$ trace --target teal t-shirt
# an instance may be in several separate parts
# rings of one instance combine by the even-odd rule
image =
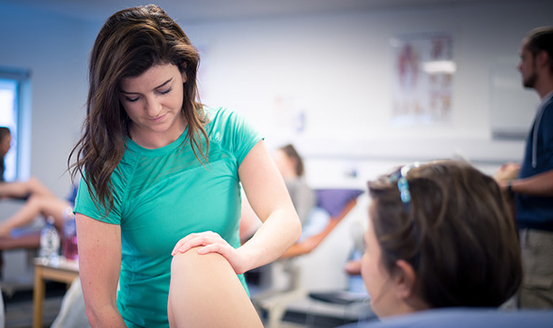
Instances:
[[[210,142],[209,162],[202,165],[196,158],[189,143],[182,145],[186,132],[176,141],[164,147],[156,149],[145,149],[129,139],[126,152],[112,176],[114,207],[107,216],[96,207],[87,187],[79,188],[74,211],[101,221],[121,226],[122,257],[120,283],[120,289],[117,295],[118,307],[128,327],[168,327],[167,305],[170,276],[171,252],[177,241],[191,233],[207,231],[218,232],[232,247],[240,247],[239,224],[241,205],[238,168],[252,147],[261,140],[260,136],[240,115],[227,109],[206,109],[211,120],[206,127]],[[243,285],[247,289],[243,276],[239,275]]]

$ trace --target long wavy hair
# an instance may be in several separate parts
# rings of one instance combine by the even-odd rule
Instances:
[[[438,161],[412,169],[405,175],[411,199],[408,207],[401,199],[397,181],[388,174],[368,183],[370,196],[374,204],[370,218],[379,244],[382,249],[382,264],[391,275],[397,271],[396,260],[405,260],[412,266],[417,275],[414,292],[432,308],[460,306],[477,307],[492,307],[500,305],[514,295],[522,282],[521,256],[514,223],[497,183],[491,178],[464,162],[450,161]]]
[[[164,10],[154,4],[121,10],[109,17],[98,34],[91,52],[89,68],[89,90],[82,136],[69,155],[68,164],[73,180],[79,173],[83,178],[89,190],[95,197],[96,206],[102,206],[108,213],[113,207],[111,176],[121,160],[126,149],[126,140],[129,136],[129,127],[130,119],[119,99],[120,80],[130,77],[138,77],[153,66],[163,64],[174,64],[188,77],[184,85],[182,116],[189,126],[184,143],[189,142],[197,159],[206,162],[209,149],[209,141],[204,127],[208,119],[202,105],[199,101],[196,80],[199,63],[199,54],[178,24],[166,14]],[[74,157],[76,162],[71,162]]]

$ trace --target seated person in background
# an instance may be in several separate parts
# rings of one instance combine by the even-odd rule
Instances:
[[[56,196],[44,185],[37,179],[33,177],[25,182],[9,182],[0,184],[0,195],[4,198],[26,198],[25,204],[14,214],[7,218],[0,217],[0,238],[7,238],[12,237],[12,229],[26,226],[32,223],[37,216],[42,215],[45,219],[51,216],[54,218],[56,228],[61,232],[64,216],[72,214],[77,187],[73,186],[71,194],[67,199],[61,199]]]
[[[306,181],[304,176],[305,172],[304,165],[302,158],[292,144],[288,144],[275,150],[273,154],[273,159],[277,167],[283,178],[295,208],[302,224],[302,235],[298,241],[301,241],[307,237],[314,235],[322,231],[328,223],[330,216],[328,212],[321,208],[316,206],[317,202],[317,196],[314,190],[310,188]],[[240,230],[241,238],[243,242],[251,236],[259,226],[260,222],[248,203],[247,198],[242,197],[242,213]]]
[[[4,173],[4,158],[10,148],[11,138],[11,133],[9,129],[5,127],[0,127],[0,156],[2,160],[0,162],[0,199],[20,199],[26,201],[22,208],[9,218],[0,217],[0,238],[9,238],[13,229],[29,225],[39,214],[46,218],[50,216],[54,218],[56,227],[61,231],[64,213],[72,213],[73,204],[76,192],[76,187],[73,188],[72,195],[66,200],[57,197],[42,183],[37,178],[33,177],[26,181],[5,182],[3,177]]]
[[[377,180],[368,182],[369,193],[372,201],[369,207],[369,225],[364,237],[366,251],[362,258],[361,271],[374,313],[381,318],[435,308],[454,307],[499,307],[517,292],[522,280],[521,256],[513,221],[496,182],[464,162],[440,161],[418,166],[406,166],[391,175],[382,176]]]
[[[308,219],[308,218],[317,201],[315,192],[309,187],[305,179],[304,174],[305,173],[303,160],[293,145],[289,144],[277,149],[273,154],[273,158],[276,165],[284,180],[289,193],[295,208],[302,223],[303,226]]]
[[[0,159],[1,157],[0,164],[0,183],[5,182],[4,178],[5,164],[4,159],[11,147],[11,133],[8,127],[0,127]]]
[[[50,190],[41,182],[35,177],[31,177],[28,181],[20,181],[8,182],[0,183],[0,199],[4,199],[8,198],[15,199],[21,199],[25,200],[35,195],[46,196],[54,196]]]
[[[360,222],[355,222],[352,226],[351,231],[353,243],[353,248],[351,252],[350,256],[344,266],[344,271],[350,276],[361,276],[361,259],[365,251],[364,238],[364,233],[366,229]]]
[[[11,133],[8,127],[0,127],[0,159],[1,157],[0,166],[0,199],[10,198],[15,199],[26,199],[32,195],[36,195],[53,196],[49,189],[41,183],[38,179],[31,177],[28,181],[22,182],[23,181],[7,182],[4,179],[5,166],[4,159],[6,155],[11,148]]]
[[[302,224],[302,234],[298,241],[300,242],[306,238],[322,231],[328,223],[330,216],[328,212],[317,206],[317,196],[314,190],[310,188],[305,179],[305,171],[303,159],[292,144],[288,144],[277,149],[273,154],[274,161],[285,182],[286,186],[299,217]]]

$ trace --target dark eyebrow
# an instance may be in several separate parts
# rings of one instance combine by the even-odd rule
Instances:
[[[160,85],[154,88],[154,89],[158,89],[163,87],[165,86],[173,80],[173,77],[171,77],[171,78],[167,80]],[[138,94],[135,92],[127,92],[123,90],[120,90],[121,93],[126,94]]]

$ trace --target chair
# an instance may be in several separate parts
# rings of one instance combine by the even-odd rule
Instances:
[[[535,310],[529,309],[509,311],[505,311],[492,308],[438,308],[412,313],[408,315],[401,315],[384,318],[382,321],[374,320],[364,323],[358,323],[341,326],[339,328],[440,328],[444,327],[453,328],[486,328],[491,327],[514,328],[524,327],[541,328],[549,328],[553,327],[553,310]]]
[[[5,237],[0,237],[0,280],[5,279],[4,264],[4,251],[19,250],[25,250],[28,264],[32,268],[32,259],[37,256],[40,245],[40,230],[42,226],[37,224],[37,222],[33,222],[27,226],[12,229],[11,236]],[[9,215],[19,209],[23,202],[27,198],[11,198],[2,200],[2,211],[6,210],[5,214]]]
[[[325,291],[309,292],[308,297],[313,300],[327,304],[335,305],[343,307],[342,319],[352,321],[363,321],[376,318],[376,316],[373,312],[370,306],[370,297],[366,294],[344,290],[339,290],[335,291]],[[306,323],[308,326],[311,321],[312,316],[307,316]],[[356,313],[354,317],[352,317],[352,313]]]
[[[11,297],[16,292],[20,290],[25,290],[31,287],[33,283],[32,279],[33,259],[37,256],[40,245],[40,232],[32,231],[30,233],[12,237],[6,237],[0,238],[0,287],[7,297]],[[6,255],[3,251],[11,251],[14,250],[24,250],[26,257],[23,262],[25,266],[21,269],[25,270],[25,277],[29,274],[28,281],[17,274],[17,280],[14,280],[13,274],[6,274],[4,268],[5,263],[4,258]]]
[[[29,264],[32,258],[36,257],[38,249],[40,248],[40,232],[33,231],[31,233],[15,237],[6,237],[0,238],[0,277],[2,276],[4,260],[3,259],[3,251],[6,250],[23,249],[27,250],[27,254],[29,258]]]
[[[308,295],[310,299],[316,301],[312,304],[322,303],[329,304],[334,306],[343,308],[342,319],[358,321],[367,320],[376,317],[370,306],[370,298],[365,288],[362,277],[356,273],[352,273],[348,278],[348,286],[344,289],[338,289],[310,291]],[[351,238],[354,242],[348,261],[360,261],[365,249],[364,241],[363,240],[365,228],[359,221],[352,222],[351,228]],[[307,319],[311,319],[308,315]]]
[[[326,227],[319,233],[309,237],[295,244],[286,251],[278,261],[284,265],[284,273],[288,274],[288,287],[278,290],[269,290],[256,295],[252,295],[252,301],[260,313],[265,311],[267,315],[267,328],[274,328],[278,327],[286,311],[288,304],[298,299],[304,298],[308,295],[307,291],[301,287],[301,267],[296,263],[295,259],[300,256],[308,254],[315,250],[354,207],[357,203],[357,197],[364,192],[358,189],[316,189],[317,197],[317,205],[330,213],[330,219]]]

